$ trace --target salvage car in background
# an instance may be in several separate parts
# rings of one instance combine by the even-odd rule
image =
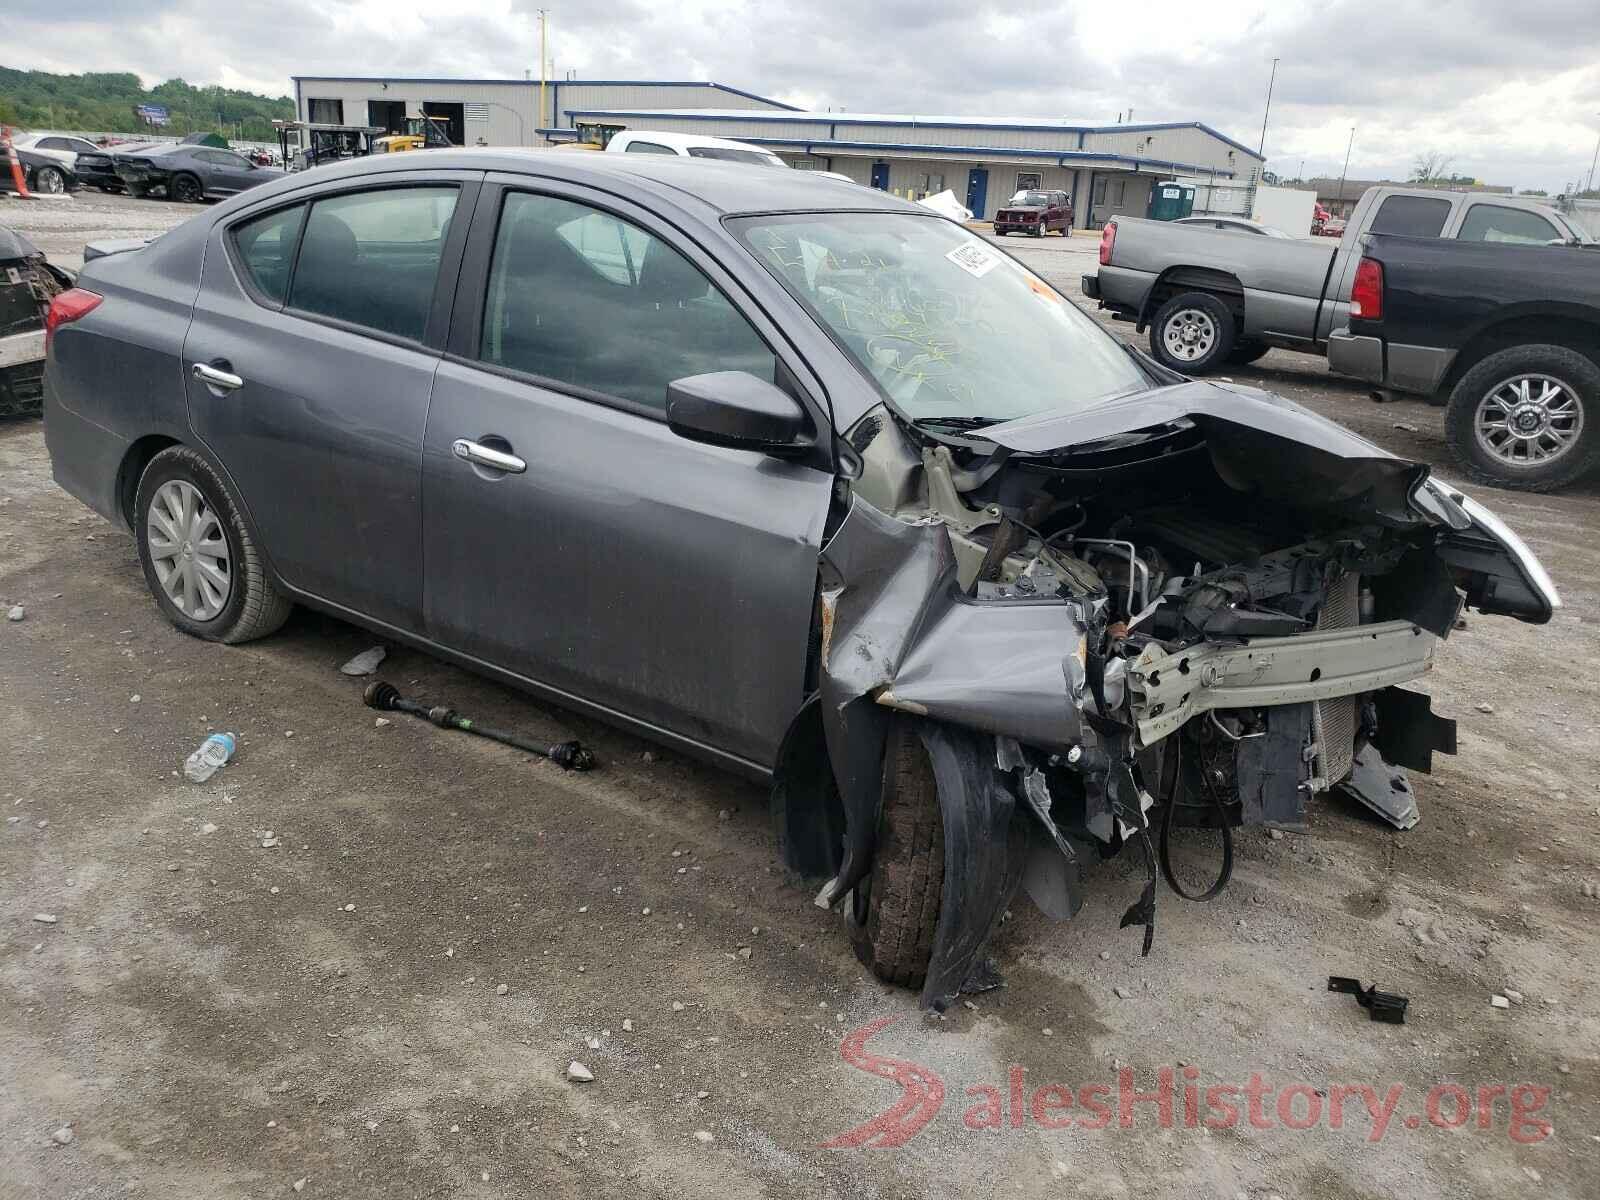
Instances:
[[[72,135],[43,132],[15,133],[12,141],[15,148],[32,152],[55,160],[70,170],[75,172],[78,153],[93,152],[98,149],[93,143],[84,138]]]
[[[1029,189],[1017,192],[1004,206],[997,210],[993,223],[994,232],[1001,237],[1012,232],[1025,233],[1039,238],[1054,230],[1070,237],[1073,223],[1073,211],[1069,194],[1065,191]]]
[[[1337,244],[1313,238],[1244,238],[1177,223],[1116,217],[1103,228],[1098,272],[1082,277],[1085,294],[1142,331],[1148,328],[1151,353],[1166,366],[1193,376],[1256,360],[1272,347],[1325,355],[1329,335],[1344,324],[1362,236],[1371,232],[1482,241],[1493,226],[1483,211],[1512,209],[1542,226],[1548,241],[1583,241],[1583,234],[1558,212],[1535,201],[1499,195],[1374,186],[1362,196]]]
[[[1487,203],[1476,207],[1474,219],[1491,224],[1486,237],[1464,241],[1368,235],[1354,279],[1348,328],[1335,331],[1328,346],[1332,368],[1395,391],[1414,393],[1447,402],[1447,442],[1467,473],[1477,480],[1532,491],[1552,491],[1592,474],[1600,462],[1600,249],[1545,245],[1541,216]]]
[[[51,299],[73,285],[72,276],[48,263],[44,254],[22,235],[0,225],[0,419],[37,412],[42,404],[42,378],[45,359],[46,316]]]
[[[1313,795],[1340,785],[1403,828],[1418,819],[1404,773],[1454,749],[1454,726],[1400,684],[1424,674],[1462,605],[1542,623],[1560,602],[1538,561],[1490,512],[1406,462],[1291,403],[1255,389],[1185,380],[1129,349],[1003,251],[926,209],[853,184],[673,156],[445,151],[370,159],[293,176],[201,214],[144,248],[95,257],[53,308],[45,426],[56,480],[133,535],[154,603],[179,630],[227,643],[267,636],[301,602],[771,784],[773,816],[786,862],[826,883],[870,969],[937,1005],[988,980],[983,951],[1021,880],[1044,912],[1065,919],[1084,903],[1083,865],[1138,842],[1148,869],[1145,892],[1123,921],[1153,930],[1156,870],[1175,824],[1297,824]]]
[[[170,200],[189,203],[203,199],[226,197],[282,177],[284,172],[275,168],[259,166],[233,151],[202,145],[169,144],[116,153],[112,158],[116,175],[129,194],[137,197],[159,190]]]
[[[76,190],[80,183],[75,171],[54,157],[17,147],[14,151],[23,170],[25,184],[30,192],[46,195],[56,195]],[[0,191],[14,190],[14,181],[10,168],[4,164],[3,150],[0,150]]]

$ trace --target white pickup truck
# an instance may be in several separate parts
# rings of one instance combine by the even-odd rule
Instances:
[[[1119,318],[1136,322],[1141,333],[1148,328],[1151,353],[1164,364],[1185,374],[1198,375],[1253,361],[1274,347],[1326,356],[1329,340],[1347,325],[1351,289],[1364,235],[1370,232],[1520,244],[1582,243],[1584,236],[1552,207],[1506,195],[1374,186],[1361,197],[1339,241],[1316,238],[1272,238],[1187,224],[1117,217],[1103,227],[1098,273],[1083,276],[1083,292]]]

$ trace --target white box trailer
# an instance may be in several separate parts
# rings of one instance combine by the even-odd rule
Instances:
[[[1314,191],[1280,187],[1260,186],[1256,190],[1251,217],[1259,223],[1276,228],[1297,237],[1310,237],[1317,195]]]

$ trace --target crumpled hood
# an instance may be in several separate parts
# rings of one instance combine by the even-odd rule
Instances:
[[[1259,430],[1344,457],[1400,460],[1377,445],[1287,399],[1257,388],[1192,380],[1121,396],[1086,408],[1043,413],[984,428],[981,436],[1010,449],[1027,454],[1042,454],[1187,418],[1213,420]]]
[[[1303,500],[1312,488],[1319,502],[1348,502],[1383,520],[1404,526],[1425,518],[1409,500],[1429,475],[1428,465],[1399,458],[1356,434],[1280,396],[1255,388],[1197,381],[1188,381],[1122,396],[1087,408],[1044,413],[984,428],[981,436],[1017,454],[1048,455],[1125,434],[1188,420],[1205,432],[1208,446],[1221,477],[1264,495]]]

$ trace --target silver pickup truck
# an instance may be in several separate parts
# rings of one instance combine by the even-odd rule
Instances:
[[[1162,363],[1185,374],[1196,375],[1254,361],[1273,347],[1325,355],[1329,337],[1347,324],[1350,294],[1363,235],[1370,232],[1527,244],[1584,241],[1583,234],[1549,206],[1505,195],[1375,186],[1362,195],[1339,241],[1319,238],[1270,238],[1251,233],[1124,217],[1113,218],[1102,231],[1098,273],[1083,276],[1083,292],[1119,318],[1134,321],[1141,332],[1148,328],[1151,353]]]

